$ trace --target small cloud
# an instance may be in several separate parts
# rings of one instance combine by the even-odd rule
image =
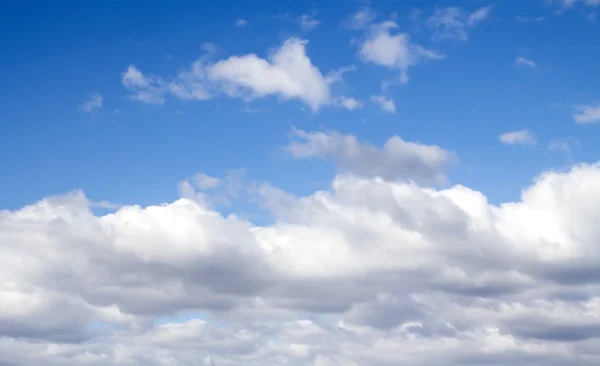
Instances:
[[[314,15],[303,14],[299,19],[300,26],[303,31],[308,31],[313,29],[320,25],[321,23],[320,21],[314,18]]]
[[[499,141],[507,145],[519,145],[532,146],[536,144],[536,140],[534,134],[530,131],[526,129],[515,131],[507,132],[499,136]]]
[[[377,96],[373,95],[372,97],[371,95],[371,101],[376,104],[380,107],[382,111],[387,112],[385,113],[395,114],[396,110],[396,107],[394,101],[390,99],[388,99],[383,96]]]
[[[575,111],[573,117],[577,124],[594,124],[600,122],[600,104],[594,106],[589,105],[579,106],[574,107]]]
[[[434,35],[433,38],[439,40],[454,39],[462,41],[468,41],[468,29],[473,27],[488,18],[493,6],[486,6],[488,7],[481,8],[469,14],[465,13],[463,9],[456,7],[449,7],[436,10],[433,15],[429,17],[427,24],[432,28],[438,29]]]
[[[600,0],[554,0],[554,2],[559,2],[562,6],[567,7],[571,7],[575,5],[580,3],[584,5],[592,7],[596,7],[600,6]]]
[[[209,42],[205,42],[201,45],[201,49],[207,53],[212,53],[210,54],[216,53],[217,50],[217,46],[214,44]]]
[[[358,109],[363,107],[362,103],[356,99],[342,96],[338,98],[338,101],[339,105],[348,110],[353,110]]]
[[[115,114],[119,115],[120,114],[120,110],[119,109],[115,109],[114,112]]]
[[[515,62],[515,64],[517,67],[536,68],[538,67],[536,63],[533,61],[524,57],[518,57]]]
[[[553,140],[548,143],[548,149],[552,151],[569,151],[570,149],[570,145],[568,141],[564,140]]]
[[[315,19],[316,12],[309,14],[303,14],[299,17],[295,17],[288,13],[282,14],[278,14],[273,17],[275,19],[279,19],[290,23],[294,23],[300,26],[301,30],[306,32],[311,30],[315,28],[321,24],[321,21]]]
[[[356,67],[354,65],[350,65],[350,66],[341,67],[341,68],[328,72],[325,76],[325,81],[329,84],[340,82],[343,80],[343,77],[345,73],[356,71]]]
[[[493,9],[493,5],[492,5],[482,8],[481,8],[470,14],[469,13],[468,20],[468,25],[472,26],[488,18],[490,13]]]
[[[535,17],[526,17],[517,15],[516,17],[515,15],[515,20],[525,23],[537,23],[545,20],[546,18],[545,16]]]
[[[98,93],[93,93],[90,98],[90,99],[83,103],[80,107],[81,110],[88,113],[92,112],[95,110],[102,108],[103,102],[103,96]]]
[[[239,19],[235,22],[235,26],[238,27],[244,27],[249,25],[249,22],[247,20],[243,19]]]
[[[402,84],[407,84],[409,80],[408,71],[409,68],[429,60],[441,60],[446,56],[433,51],[412,42],[410,36],[406,33],[396,32],[399,27],[397,23],[391,21],[387,21],[382,23],[371,26],[370,32],[366,38],[361,44],[359,50],[359,55],[363,62],[377,64],[388,68],[400,70],[400,80]]]
[[[364,8],[348,16],[342,23],[342,27],[350,29],[358,30],[363,29],[370,25],[376,19],[376,14],[369,8]]]

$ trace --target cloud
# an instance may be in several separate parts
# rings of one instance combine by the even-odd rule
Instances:
[[[322,23],[318,20],[314,18],[314,14],[310,15],[308,14],[305,14],[301,15],[299,20],[301,29],[304,31],[309,31],[315,28],[321,24]]]
[[[235,22],[235,26],[238,27],[244,27],[250,24],[249,23],[247,20],[243,19],[239,19]]]
[[[538,67],[536,63],[533,61],[524,57],[517,57],[515,64],[517,67],[536,68]]]
[[[585,6],[595,7],[600,6],[600,0],[555,0],[553,1],[559,3],[562,5],[566,7],[570,7],[578,4],[587,5]]]
[[[408,68],[429,60],[439,60],[444,58],[445,56],[425,48],[410,41],[410,36],[405,33],[395,33],[394,30],[398,28],[398,24],[389,21],[372,26],[367,36],[360,45],[359,54],[363,61],[376,64],[401,71],[401,82],[405,84],[409,81],[408,72]]]
[[[504,133],[499,136],[499,141],[504,144],[511,145],[526,145],[531,146],[536,144],[536,140],[534,135],[531,131],[524,129],[525,130],[520,130],[509,132]]]
[[[289,39],[267,61],[253,54],[242,56],[234,56],[211,65],[207,69],[208,77],[218,83],[220,89],[231,96],[243,96],[253,98],[262,97],[270,95],[277,95],[285,99],[300,99],[314,110],[318,110],[322,106],[331,102],[331,97],[329,86],[318,68],[313,65],[306,54],[305,46],[308,42],[295,39]]]
[[[450,7],[438,9],[428,18],[427,23],[431,28],[436,29],[436,33],[434,35],[434,39],[440,40],[455,39],[462,41],[468,41],[468,29],[473,27],[488,18],[494,6],[488,6],[479,9],[469,14],[465,13],[463,9],[456,7]]]
[[[322,22],[315,18],[317,12],[313,12],[310,14],[303,14],[297,17],[293,16],[289,13],[275,15],[273,18],[283,20],[287,22],[297,24],[303,32],[307,32],[319,26]]]
[[[369,8],[362,8],[356,12],[351,14],[343,21],[341,25],[345,28],[357,30],[361,30],[366,28],[373,23],[377,15]]]
[[[371,177],[380,177],[386,179],[407,179],[427,183],[443,183],[447,180],[443,173],[445,168],[452,164],[455,157],[453,153],[434,145],[427,145],[405,141],[397,135],[388,139],[381,148],[367,143],[360,142],[355,136],[342,134],[335,132],[315,132],[311,133],[301,130],[294,130],[294,140],[285,148],[293,157],[301,159],[331,157],[343,171]]]
[[[600,211],[600,164],[580,164],[565,172],[546,172],[537,177],[515,202],[491,205],[483,193],[459,185],[439,190],[412,183],[348,173],[335,176],[329,188],[298,197],[264,183],[256,186],[256,200],[274,215],[271,224],[258,225],[234,215],[224,215],[191,198],[155,206],[124,206],[109,215],[94,215],[83,192],[51,197],[14,211],[0,211],[0,365],[152,365],[182,364],[255,366],[282,363],[294,366],[361,365],[543,365],[595,365],[599,363],[600,316],[598,243]],[[330,149],[331,141],[365,152],[351,137],[309,134],[313,148],[329,154],[349,147]],[[385,149],[372,148],[378,158],[386,157]]]
[[[583,105],[574,107],[575,111],[573,115],[573,119],[579,124],[592,124],[600,122],[600,104],[594,106],[592,105]]]
[[[529,17],[521,16],[517,15],[516,17],[515,15],[515,20],[525,23],[538,23],[542,21],[546,20],[546,18],[545,16],[533,17]]]
[[[99,109],[102,108],[103,104],[103,96],[98,93],[93,93],[87,101],[83,103],[80,107],[81,110],[89,113]]]
[[[383,96],[379,96],[373,95],[371,97],[371,101],[375,103],[380,107],[382,111],[393,114],[395,114],[396,110],[396,107],[394,102],[392,99],[388,99]]]
[[[349,110],[353,110],[358,109],[363,107],[362,103],[359,101],[353,98],[344,97],[340,97],[339,99],[338,97],[338,103],[346,109]]]
[[[162,78],[144,75],[132,64],[123,75],[122,84],[133,93],[132,98],[147,103],[164,104],[166,95],[170,95],[183,100],[205,100],[219,94],[224,94],[230,97],[248,100],[276,96],[283,100],[300,100],[316,112],[325,105],[337,105],[331,94],[330,85],[341,80],[343,73],[351,70],[343,68],[325,77],[306,54],[307,41],[291,38],[286,41],[267,58],[262,58],[254,54],[230,57],[214,62],[209,62],[203,57],[194,62],[189,69],[181,72],[174,78],[168,81]]]
[[[122,75],[122,83],[126,88],[134,93],[131,98],[145,103],[162,105],[165,101],[164,96],[169,90],[169,89],[162,80],[148,76],[142,74],[134,65],[130,65],[126,71]],[[180,93],[176,92],[180,89],[175,88],[175,94],[180,96],[183,91]]]

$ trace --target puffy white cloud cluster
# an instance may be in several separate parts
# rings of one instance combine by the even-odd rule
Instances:
[[[546,172],[522,193],[521,200],[492,206],[483,194],[460,185],[439,190],[408,181],[411,168],[418,175],[431,161],[421,157],[446,150],[392,138],[382,148],[358,142],[350,135],[301,132],[290,148],[297,157],[324,155],[343,159],[347,169],[335,177],[329,189],[298,197],[264,183],[254,187],[255,200],[273,215],[272,224],[258,225],[234,215],[224,216],[191,195],[168,204],[147,207],[125,206],[108,215],[95,215],[82,192],[50,197],[15,211],[0,211],[0,365],[309,365],[318,366],[341,365],[597,365],[600,360],[600,246],[600,164],[579,165],[567,172]],[[228,183],[200,174],[185,182],[207,193]],[[403,163],[411,166],[400,179],[384,172],[403,171]],[[364,161],[382,167],[365,171]]]
[[[122,84],[133,93],[132,98],[144,102],[154,104],[165,104],[165,96],[170,95],[183,100],[207,100],[218,94],[247,100],[275,96],[283,100],[299,100],[315,111],[326,105],[337,105],[351,110],[358,107],[358,101],[343,96],[334,98],[330,89],[331,84],[340,81],[343,73],[352,69],[347,67],[336,70],[325,76],[312,62],[306,53],[307,41],[295,38],[291,38],[286,41],[266,59],[253,54],[233,56],[214,62],[201,58],[194,62],[189,69],[181,72],[174,78],[169,80],[149,75],[145,75],[132,64],[122,76]]]

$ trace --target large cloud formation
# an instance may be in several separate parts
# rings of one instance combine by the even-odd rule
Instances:
[[[318,366],[341,365],[597,365],[600,360],[600,254],[600,164],[581,164],[566,172],[546,172],[522,193],[521,201],[492,206],[483,194],[460,185],[442,189],[420,186],[413,181],[375,175],[361,169],[345,170],[334,178],[329,189],[298,197],[264,183],[252,189],[253,198],[274,217],[271,224],[260,226],[233,214],[225,216],[191,196],[168,204],[147,207],[127,206],[107,215],[95,215],[82,191],[48,198],[15,211],[0,212],[0,365],[309,365]],[[403,158],[387,159],[380,160],[403,165]],[[356,151],[373,154],[375,147]]]

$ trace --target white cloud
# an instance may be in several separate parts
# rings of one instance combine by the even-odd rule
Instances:
[[[171,95],[183,100],[206,100],[217,94],[225,94],[231,97],[249,100],[273,96],[286,100],[296,99],[302,101],[315,112],[324,106],[336,104],[330,90],[330,84],[340,81],[342,74],[353,68],[342,68],[325,77],[306,54],[307,41],[291,38],[286,41],[266,59],[253,54],[233,56],[211,63],[202,58],[193,63],[189,70],[182,71],[176,77],[168,81],[162,78],[143,75],[135,66],[131,65],[123,75],[122,84],[134,93],[133,98],[147,103],[164,104],[166,95]]]
[[[594,106],[592,105],[584,105],[575,107],[575,112],[573,115],[574,120],[579,124],[591,124],[600,122],[600,104]]]
[[[504,144],[511,145],[526,145],[531,146],[536,144],[536,140],[534,135],[530,130],[524,129],[525,130],[520,130],[508,132],[504,133],[499,136],[499,141]]]
[[[295,39],[289,39],[267,61],[253,54],[238,57],[234,56],[211,65],[207,69],[207,73],[210,78],[219,84],[219,88],[231,96],[243,96],[253,98],[271,95],[277,95],[285,99],[300,99],[314,110],[318,110],[322,106],[331,102],[331,97],[329,86],[318,68],[313,65],[306,54],[305,46],[308,42]]]
[[[581,165],[566,172],[545,172],[515,201],[492,206],[483,194],[460,185],[438,190],[410,183],[350,174],[337,175],[329,188],[299,198],[264,184],[257,186],[257,200],[273,210],[273,223],[259,226],[234,215],[224,216],[189,198],[158,206],[123,206],[112,214],[98,216],[89,211],[89,200],[80,192],[49,198],[15,211],[0,211],[0,364],[29,366],[174,365],[178,364],[259,366],[273,364],[325,366],[334,365],[511,365],[592,366],[600,363],[600,316],[598,243],[600,212],[600,164]],[[190,319],[190,314],[202,315],[206,320]]]
[[[394,33],[393,31],[398,28],[398,24],[389,21],[372,26],[368,35],[364,41],[360,44],[359,55],[366,62],[374,63],[379,65],[400,70],[402,83],[407,83],[409,79],[408,74],[408,69],[412,66],[419,64],[428,60],[436,60],[443,59],[445,56],[425,48],[410,41],[410,36],[405,33]]]
[[[430,16],[427,22],[429,26],[437,30],[433,37],[438,40],[451,39],[456,39],[462,41],[468,41],[468,29],[473,27],[489,17],[489,15],[493,8],[493,6],[486,6],[488,7],[481,8],[469,14],[462,9],[457,7],[449,7],[436,10],[432,16]]]
[[[236,27],[244,27],[250,24],[249,23],[247,20],[243,19],[238,19],[235,24]]]
[[[518,67],[537,68],[538,67],[536,63],[533,61],[524,57],[517,57],[516,62],[515,60],[515,65]]]
[[[98,93],[93,93],[90,97],[90,99],[83,103],[80,107],[81,110],[89,113],[101,108],[102,108],[103,104],[103,96]]]
[[[388,99],[383,96],[379,96],[373,95],[372,97],[371,95],[371,100],[375,103],[379,105],[382,111],[393,114],[396,112],[396,107],[394,102],[392,99]]]
[[[298,158],[332,157],[341,170],[371,177],[375,176],[387,179],[407,179],[427,183],[445,183],[444,170],[456,159],[454,154],[434,145],[427,145],[405,141],[397,135],[388,139],[381,148],[367,143],[360,142],[355,136],[342,134],[335,132],[317,132],[311,133],[300,130],[294,130],[294,139],[286,148],[291,155]]]

